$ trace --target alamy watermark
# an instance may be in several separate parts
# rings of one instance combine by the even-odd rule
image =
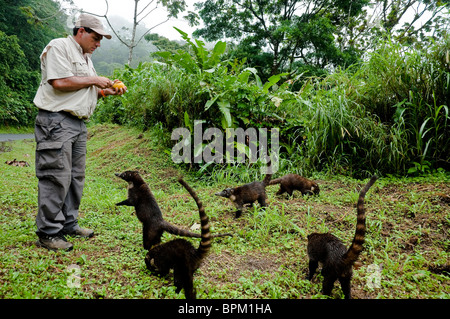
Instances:
[[[374,289],[374,288],[378,289],[381,288],[381,282],[382,266],[380,265],[375,264],[371,264],[367,266],[367,270],[366,283],[368,287]]]
[[[279,167],[279,128],[270,128],[270,148],[268,142],[269,133],[267,128],[248,128],[245,130],[242,128],[226,128],[224,132],[217,128],[208,128],[203,131],[202,121],[196,120],[193,127],[193,142],[189,128],[178,128],[174,129],[171,135],[171,139],[177,141],[172,149],[171,154],[172,160],[176,163],[195,163],[244,163],[247,157],[250,164],[259,161],[264,164],[261,168],[261,173],[266,174],[273,174],[277,172]],[[205,146],[204,141],[210,142]]]
[[[80,288],[81,286],[81,267],[75,264],[70,264],[66,269],[66,270],[69,274],[66,280],[67,287],[72,288]]]

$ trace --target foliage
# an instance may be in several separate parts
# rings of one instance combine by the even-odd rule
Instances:
[[[361,80],[365,83],[372,83],[364,88],[364,92],[359,92],[359,100],[367,107],[369,111],[378,115],[382,120],[387,122],[400,132],[407,144],[402,152],[409,161],[406,166],[417,162],[421,168],[426,162],[433,167],[440,166],[448,167],[449,163],[450,145],[449,141],[450,133],[448,129],[450,120],[449,112],[450,84],[450,62],[447,55],[450,47],[450,37],[448,36],[430,45],[426,50],[404,50],[400,45],[390,42],[385,43],[360,70]],[[384,95],[384,99],[379,98]]]
[[[58,2],[50,0],[19,0],[15,1],[1,1],[0,10],[0,30],[4,32],[8,35],[16,35],[28,62],[31,70],[40,70],[40,62],[39,57],[43,49],[51,39],[66,35],[65,24],[67,17],[60,9]]]
[[[188,45],[184,43],[180,43],[180,41],[174,41],[170,40],[167,38],[159,35],[155,33],[152,33],[148,34],[144,37],[146,41],[151,42],[158,50],[159,51],[169,51],[173,53],[174,53],[178,50],[186,50],[188,49]]]
[[[244,128],[251,127],[264,127],[265,122],[276,117],[274,110],[277,106],[271,101],[272,97],[269,93],[269,89],[279,81],[284,74],[277,75],[270,78],[264,85],[258,75],[256,70],[252,68],[243,68],[245,61],[222,62],[221,58],[226,50],[226,44],[219,40],[210,52],[205,48],[204,42],[196,39],[194,44],[185,33],[179,30],[183,38],[190,46],[194,54],[192,55],[185,51],[178,51],[175,55],[167,52],[161,52],[155,53],[170,63],[174,63],[188,74],[196,75],[201,86],[200,94],[206,93],[209,98],[205,105],[206,111],[213,107],[222,114],[222,118],[206,118],[206,123],[211,123],[223,128],[240,127]]]
[[[137,69],[126,68],[124,72],[115,74],[127,84],[129,91],[120,101],[110,100],[100,104],[95,119],[100,122],[111,116],[115,117],[113,123],[130,124],[144,129],[156,127],[162,132],[167,132],[162,140],[167,147],[174,144],[168,140],[170,132],[179,127],[187,127],[194,137],[194,122],[199,119],[206,128],[221,128],[224,137],[226,128],[266,128],[279,127],[285,124],[277,109],[278,103],[274,94],[276,86],[284,74],[270,77],[266,83],[262,82],[254,68],[245,68],[244,61],[223,61],[222,57],[226,49],[226,43],[218,41],[212,50],[207,50],[204,42],[197,39],[191,40],[186,33],[178,29],[193,54],[183,50],[160,52],[155,53],[165,64],[153,63],[143,64]],[[191,153],[193,158],[208,145],[204,144]],[[236,148],[247,149],[246,145],[236,142]],[[201,170],[207,169],[210,163],[206,163]],[[118,109],[123,111],[118,114]]]
[[[312,79],[302,87],[302,91],[298,95],[299,104],[294,105],[300,117],[305,120],[305,125],[298,133],[303,143],[299,143],[291,152],[291,157],[297,160],[307,172],[325,170],[333,173],[354,176],[367,176],[376,172],[384,172],[390,169],[383,161],[382,152],[386,149],[383,145],[386,140],[387,133],[381,122],[375,117],[368,114],[365,108],[346,96],[348,88],[345,81],[346,73],[333,75],[322,80]]]
[[[121,70],[116,70],[114,74],[114,78],[119,78],[126,84],[129,90],[124,96],[117,98],[110,98],[99,101],[96,111],[93,118],[94,121],[105,121],[121,124],[134,126],[146,130],[153,127],[160,122],[165,130],[172,128],[184,126],[184,121],[182,115],[186,111],[194,117],[194,114],[200,114],[203,107],[204,99],[195,93],[199,85],[194,79],[184,75],[178,70],[156,63],[145,62],[147,63],[140,63],[138,67],[134,68],[126,67]]]
[[[378,39],[391,36],[401,43],[427,47],[430,37],[442,37],[448,30],[448,1],[408,0],[308,1],[304,0],[270,1],[241,0],[237,1],[219,0],[221,1],[206,0],[195,3],[199,15],[192,13],[188,15],[192,24],[198,23],[200,17],[204,24],[193,34],[212,41],[226,38],[236,42],[241,55],[248,55],[250,66],[258,68],[263,78],[282,72],[302,72],[306,69],[297,70],[296,64],[313,67],[309,71],[325,68],[329,70],[337,66],[346,67],[356,62],[368,49],[373,49]]]
[[[331,20],[347,14],[354,15],[359,14],[366,0],[351,1],[354,5],[353,10],[344,12],[348,5],[343,1],[319,1],[311,2],[295,0],[285,1],[207,1],[200,2],[195,5],[205,26],[195,31],[195,36],[201,36],[208,40],[217,40],[223,38],[230,38],[242,43],[239,50],[259,50],[266,47],[272,55],[271,72],[264,77],[274,75],[285,70],[290,72],[295,61],[299,59],[306,63],[323,67],[329,63],[336,65],[342,65],[355,62],[354,57],[350,61],[343,58],[345,50],[337,47],[334,40],[335,28]]]
[[[292,104],[292,112],[297,109],[306,124],[299,132],[297,140],[304,140],[303,144],[299,144],[294,150],[287,148],[292,158],[311,170],[320,170],[325,169],[354,176],[369,176],[372,172],[406,174],[421,174],[440,168],[448,169],[450,148],[448,124],[450,119],[448,110],[450,74],[446,54],[448,46],[448,39],[443,39],[426,50],[408,50],[396,43],[389,41],[383,43],[378,50],[370,54],[368,61],[344,70],[338,71],[322,79],[312,78],[301,89],[298,94],[299,105]]]
[[[138,126],[145,128],[153,126],[155,122],[161,122],[168,131],[185,125],[185,113],[190,121],[197,119],[202,120],[206,123],[218,127],[262,127],[269,118],[277,118],[274,111],[276,107],[268,90],[280,80],[281,75],[273,76],[267,83],[263,84],[254,68],[244,68],[242,62],[222,62],[221,58],[226,49],[226,43],[219,41],[210,52],[205,48],[205,44],[199,40],[192,41],[185,32],[179,31],[190,47],[193,54],[183,50],[178,50],[174,53],[168,52],[155,52],[166,64],[150,63],[141,64],[137,69],[125,68],[123,72],[118,71],[115,76],[122,79],[128,86],[130,90],[122,100],[122,104],[125,108],[124,117],[119,123],[131,123],[139,120]],[[99,107],[101,113],[109,104],[117,103],[109,100]],[[108,110],[104,114],[111,114]]]
[[[33,124],[36,110],[32,102],[39,83],[40,62],[39,57],[44,47],[52,38],[61,36],[65,34],[64,22],[66,17],[59,9],[58,4],[50,0],[39,1],[33,0],[20,0],[16,1],[1,1],[0,10],[0,89],[2,93],[0,97],[0,125],[11,126],[29,126]]]
[[[448,124],[448,91],[449,75],[446,57],[447,40],[438,41],[426,51],[413,49],[407,50],[393,42],[383,42],[379,49],[370,54],[367,61],[343,70],[338,70],[323,78],[311,77],[305,82],[302,74],[280,84],[283,74],[270,77],[264,85],[255,68],[245,67],[245,61],[228,61],[221,58],[226,51],[225,43],[218,41],[212,50],[207,50],[203,42],[197,39],[192,41],[184,32],[180,31],[191,50],[192,54],[182,50],[156,53],[166,64],[143,64],[137,69],[127,68],[116,77],[124,78],[130,90],[121,100],[111,99],[99,106],[98,119],[105,115],[115,123],[136,125],[144,129],[157,126],[165,145],[170,147],[169,132],[178,127],[188,127],[193,134],[193,120],[201,120],[205,127],[228,128],[280,128],[281,167],[304,175],[323,170],[353,176],[366,177],[376,172],[383,174],[421,174],[440,168],[448,168],[449,139]],[[243,174],[252,166],[243,165],[208,165],[201,166],[200,175],[207,172],[213,177],[224,169],[230,170],[230,175]],[[293,90],[297,82],[304,82],[298,91]]]
[[[349,34],[353,33],[355,38],[366,38],[366,40],[359,39],[360,45],[372,45],[375,43],[372,39],[391,37],[404,45],[413,45],[417,48],[425,48],[435,38],[441,38],[449,31],[448,27],[449,19],[448,11],[450,2],[448,0],[440,1],[418,0],[409,1],[404,0],[400,1],[394,0],[389,1],[381,0],[373,1],[374,12],[372,17],[366,16],[362,23],[354,20],[350,22],[348,28]],[[363,43],[369,39],[369,44]]]
[[[33,92],[39,81],[39,74],[36,72],[29,72],[28,65],[25,55],[20,47],[18,38],[15,36],[7,36],[4,32],[0,31],[0,90],[2,93],[0,96],[0,125],[22,125],[27,126],[31,125],[35,114],[35,110],[34,106],[31,102],[34,96]]]

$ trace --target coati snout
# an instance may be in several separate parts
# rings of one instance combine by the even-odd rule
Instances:
[[[131,171],[126,171],[122,173],[115,173],[115,177],[116,176],[123,179],[123,180],[127,181],[131,180],[131,177],[133,172]]]
[[[233,188],[227,188],[222,191],[215,194],[217,196],[225,197],[226,198],[231,198],[229,197],[233,194],[234,190]]]
[[[145,182],[139,174],[139,172],[135,171],[124,171],[126,172],[119,173],[115,173],[116,176],[130,183],[138,184],[142,184],[145,183]]]

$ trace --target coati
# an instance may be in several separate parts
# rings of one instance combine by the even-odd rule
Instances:
[[[365,226],[365,217],[364,198],[367,192],[377,179],[375,174],[360,192],[357,204],[357,221],[355,234],[351,245],[347,250],[340,239],[330,233],[313,233],[308,236],[307,252],[309,259],[309,272],[308,279],[311,281],[320,261],[322,265],[322,274],[324,278],[322,292],[327,295],[331,295],[332,289],[335,281],[339,280],[346,300],[351,298],[351,289],[350,285],[353,269],[353,265],[357,260],[363,248],[366,227]]]
[[[309,194],[313,194],[318,195],[320,191],[319,187],[317,183],[299,175],[295,174],[287,174],[287,175],[271,180],[268,185],[280,184],[280,189],[276,193],[276,195],[280,195],[287,192],[289,196],[293,196],[293,191],[296,190],[301,191],[302,195]]]
[[[174,283],[178,294],[183,288],[186,299],[196,299],[196,292],[193,283],[193,274],[199,267],[202,261],[209,251],[211,246],[211,241],[212,237],[210,231],[209,219],[202,204],[194,190],[182,179],[178,179],[179,183],[183,185],[196,202],[199,212],[201,224],[201,241],[199,246],[196,250],[191,243],[184,239],[176,239],[156,246],[149,250],[145,258],[145,263],[148,269],[163,276],[167,275],[171,269],[173,269]]]
[[[17,161],[15,158],[13,161],[6,161],[5,164],[13,166],[22,167],[28,167],[31,165],[28,162],[20,160],[21,161]]]
[[[201,238],[200,234],[194,233],[177,227],[169,223],[163,219],[161,211],[151,190],[137,171],[127,171],[115,175],[128,182],[128,198],[125,200],[116,204],[118,206],[123,205],[135,207],[136,214],[139,220],[143,225],[143,243],[144,249],[150,249],[152,246],[160,243],[163,232],[166,231],[172,234],[189,237]],[[218,234],[213,237],[232,236],[231,234]]]
[[[238,187],[232,188],[227,188],[222,191],[215,194],[217,196],[228,198],[233,202],[237,209],[235,213],[235,218],[240,217],[245,204],[253,204],[256,200],[262,207],[266,207],[266,202],[267,196],[265,191],[265,187],[269,184],[271,178],[271,174],[267,174],[262,182],[256,181]]]

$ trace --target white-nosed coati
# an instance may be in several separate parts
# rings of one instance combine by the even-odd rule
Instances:
[[[295,174],[287,174],[287,175],[271,180],[268,185],[280,184],[280,189],[276,193],[276,195],[280,195],[286,192],[291,196],[293,195],[293,191],[296,190],[300,191],[303,195],[307,194],[311,194],[318,195],[320,191],[319,187],[317,183],[299,175]]]
[[[17,161],[15,158],[13,161],[6,161],[5,164],[13,166],[22,167],[28,167],[31,165],[28,162],[20,160],[21,161]]]
[[[125,200],[116,204],[118,206],[123,205],[135,207],[136,214],[139,220],[143,225],[143,245],[145,249],[149,250],[152,246],[160,243],[163,232],[166,231],[173,234],[182,236],[200,238],[200,234],[190,232],[190,231],[179,228],[169,223],[163,219],[161,211],[150,189],[143,179],[137,171],[127,171],[115,175],[128,182],[128,198]],[[232,236],[231,234],[218,234],[213,237]]]
[[[196,292],[193,283],[193,274],[199,267],[202,261],[208,252],[211,246],[211,241],[212,237],[210,231],[209,219],[205,212],[204,208],[195,191],[183,180],[179,179],[179,183],[182,184],[194,199],[198,207],[201,224],[201,241],[199,246],[196,250],[191,243],[184,239],[176,239],[156,246],[149,250],[145,258],[145,262],[148,269],[157,273],[163,276],[167,275],[171,269],[173,269],[174,283],[178,294],[183,288],[186,299],[196,299]]]
[[[267,174],[262,182],[258,181],[252,182],[238,187],[232,188],[227,188],[220,192],[214,195],[229,198],[233,202],[237,209],[235,213],[236,218],[240,217],[245,204],[253,204],[256,200],[262,207],[266,207],[266,201],[267,197],[266,193],[265,188],[269,183],[271,178],[271,174]]]
[[[324,278],[323,283],[323,294],[330,295],[335,281],[339,280],[346,300],[351,298],[351,289],[350,285],[353,269],[353,265],[357,260],[362,250],[364,241],[366,227],[365,226],[365,217],[364,198],[367,192],[377,179],[375,174],[360,192],[357,204],[357,221],[355,234],[351,245],[347,250],[340,239],[330,233],[313,233],[308,236],[307,252],[309,259],[309,273],[308,280],[312,279],[319,263],[322,263],[322,274]]]

